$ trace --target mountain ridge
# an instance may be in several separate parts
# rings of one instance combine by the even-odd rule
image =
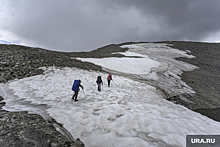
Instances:
[[[138,43],[147,43],[145,42],[126,42],[128,43],[114,44],[108,45],[89,52],[62,52],[46,50],[46,49],[28,47],[24,46],[12,45],[7,45],[1,44],[0,47],[1,60],[0,63],[1,73],[0,82],[5,83],[16,78],[19,79],[40,74],[43,74],[43,70],[38,68],[43,66],[47,67],[51,66],[60,67],[74,67],[86,70],[93,70],[97,71],[106,72],[101,66],[98,66],[92,63],[80,61],[74,58],[78,57],[83,58],[89,58],[120,57],[124,57],[124,55],[116,54],[111,53],[118,52],[124,52],[128,50],[127,48],[120,48],[121,45],[133,44]],[[183,61],[197,66],[200,68],[192,71],[185,72],[181,75],[181,79],[188,85],[193,88],[196,92],[196,96],[186,97],[197,104],[191,107],[188,103],[183,102],[178,99],[178,96],[174,98],[167,98],[192,110],[197,111],[202,108],[209,109],[218,109],[220,104],[220,93],[219,78],[220,68],[218,64],[219,63],[220,47],[219,43],[186,42],[186,41],[164,41],[155,43],[167,43],[171,47],[185,51],[190,49],[192,56],[193,54],[196,58],[191,59],[185,58],[177,58],[177,60]]]

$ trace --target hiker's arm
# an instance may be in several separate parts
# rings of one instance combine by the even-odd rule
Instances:
[[[79,86],[83,89],[83,86],[80,84]]]

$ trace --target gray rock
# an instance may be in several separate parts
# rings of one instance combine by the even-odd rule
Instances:
[[[0,101],[4,100],[4,99],[1,95],[0,97]]]
[[[9,62],[0,62],[1,67],[2,66],[6,66],[4,67],[9,66]]]

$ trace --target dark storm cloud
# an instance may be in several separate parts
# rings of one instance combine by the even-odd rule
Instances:
[[[2,30],[10,31],[27,44],[38,46],[55,50],[72,51],[85,51],[92,50],[105,45],[113,43],[118,43],[128,41],[156,41],[169,40],[216,41],[220,40],[219,31],[220,33],[220,8],[219,10],[220,1],[216,0],[142,0],[113,0],[109,1],[105,0],[92,0],[88,1],[78,0],[66,0],[62,1],[58,0],[7,0],[9,1],[0,0],[3,6],[3,10],[0,11],[0,26]],[[219,40],[207,40],[207,38],[213,37]]]
[[[171,0],[149,0],[147,1],[143,0],[139,1],[127,0],[126,1],[120,0],[115,0],[106,2],[99,0],[107,9],[113,9],[117,11],[121,8],[134,8],[138,10],[143,18],[150,16],[155,18],[161,28],[157,31],[151,33],[156,35],[159,33],[165,40],[166,37],[176,39],[174,38],[182,39],[186,38],[189,39],[198,40],[203,39],[207,37],[206,35],[214,34],[220,30],[220,15],[219,17],[220,11],[219,7],[220,5],[220,1],[216,0],[211,1],[201,0],[177,0],[179,1]],[[159,38],[156,36],[151,36],[155,39]],[[164,33],[169,33],[167,34],[162,34]],[[170,34],[169,32],[170,29]],[[158,31],[163,31],[161,32]]]

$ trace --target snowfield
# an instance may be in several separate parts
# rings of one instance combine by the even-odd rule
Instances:
[[[58,122],[62,124],[71,133],[74,138],[80,138],[85,144],[85,146],[94,147],[100,146],[111,147],[122,147],[171,146],[180,146],[184,147],[186,142],[186,135],[218,135],[220,131],[220,123],[187,109],[184,107],[165,100],[161,95],[157,93],[156,88],[145,83],[132,80],[130,78],[113,74],[113,80],[110,87],[107,86],[107,79],[108,74],[94,71],[87,71],[74,68],[63,68],[59,69],[54,67],[48,68],[43,67],[45,74],[12,81],[6,84],[2,84],[4,91],[12,91],[8,93],[4,92],[4,95],[6,104],[3,108],[10,111],[25,110],[30,111],[30,108],[13,103],[13,99],[31,103],[33,105],[46,105],[45,111]],[[109,58],[99,59],[89,58],[80,60],[94,63],[115,71],[134,74],[144,74],[149,75],[150,72],[155,72],[159,70],[165,70],[173,63],[180,64],[172,58],[177,55],[192,57],[185,52],[176,50],[166,51],[167,46],[157,44],[158,55],[156,59],[156,52],[152,48],[153,44],[148,44],[154,52],[155,56],[145,54],[147,44],[141,44],[128,47],[132,48],[127,53],[123,53],[128,57],[122,58]],[[73,93],[71,90],[74,79],[81,79],[84,90],[79,91],[78,102],[71,101]],[[176,79],[180,80],[177,75],[182,70],[191,70],[196,68],[192,65],[185,64],[176,69],[170,70]],[[104,83],[101,93],[97,89],[96,80],[97,76],[101,76]],[[163,53],[161,53],[162,49],[165,50],[169,56],[164,56],[165,61],[170,57],[169,62],[164,63],[161,61]],[[180,87],[180,91],[194,92],[192,89],[185,90]],[[161,78],[155,73],[153,79],[157,80]],[[128,56],[138,56],[143,58],[131,58]],[[140,51],[134,52],[135,48]],[[158,48],[162,48],[160,51]]]

